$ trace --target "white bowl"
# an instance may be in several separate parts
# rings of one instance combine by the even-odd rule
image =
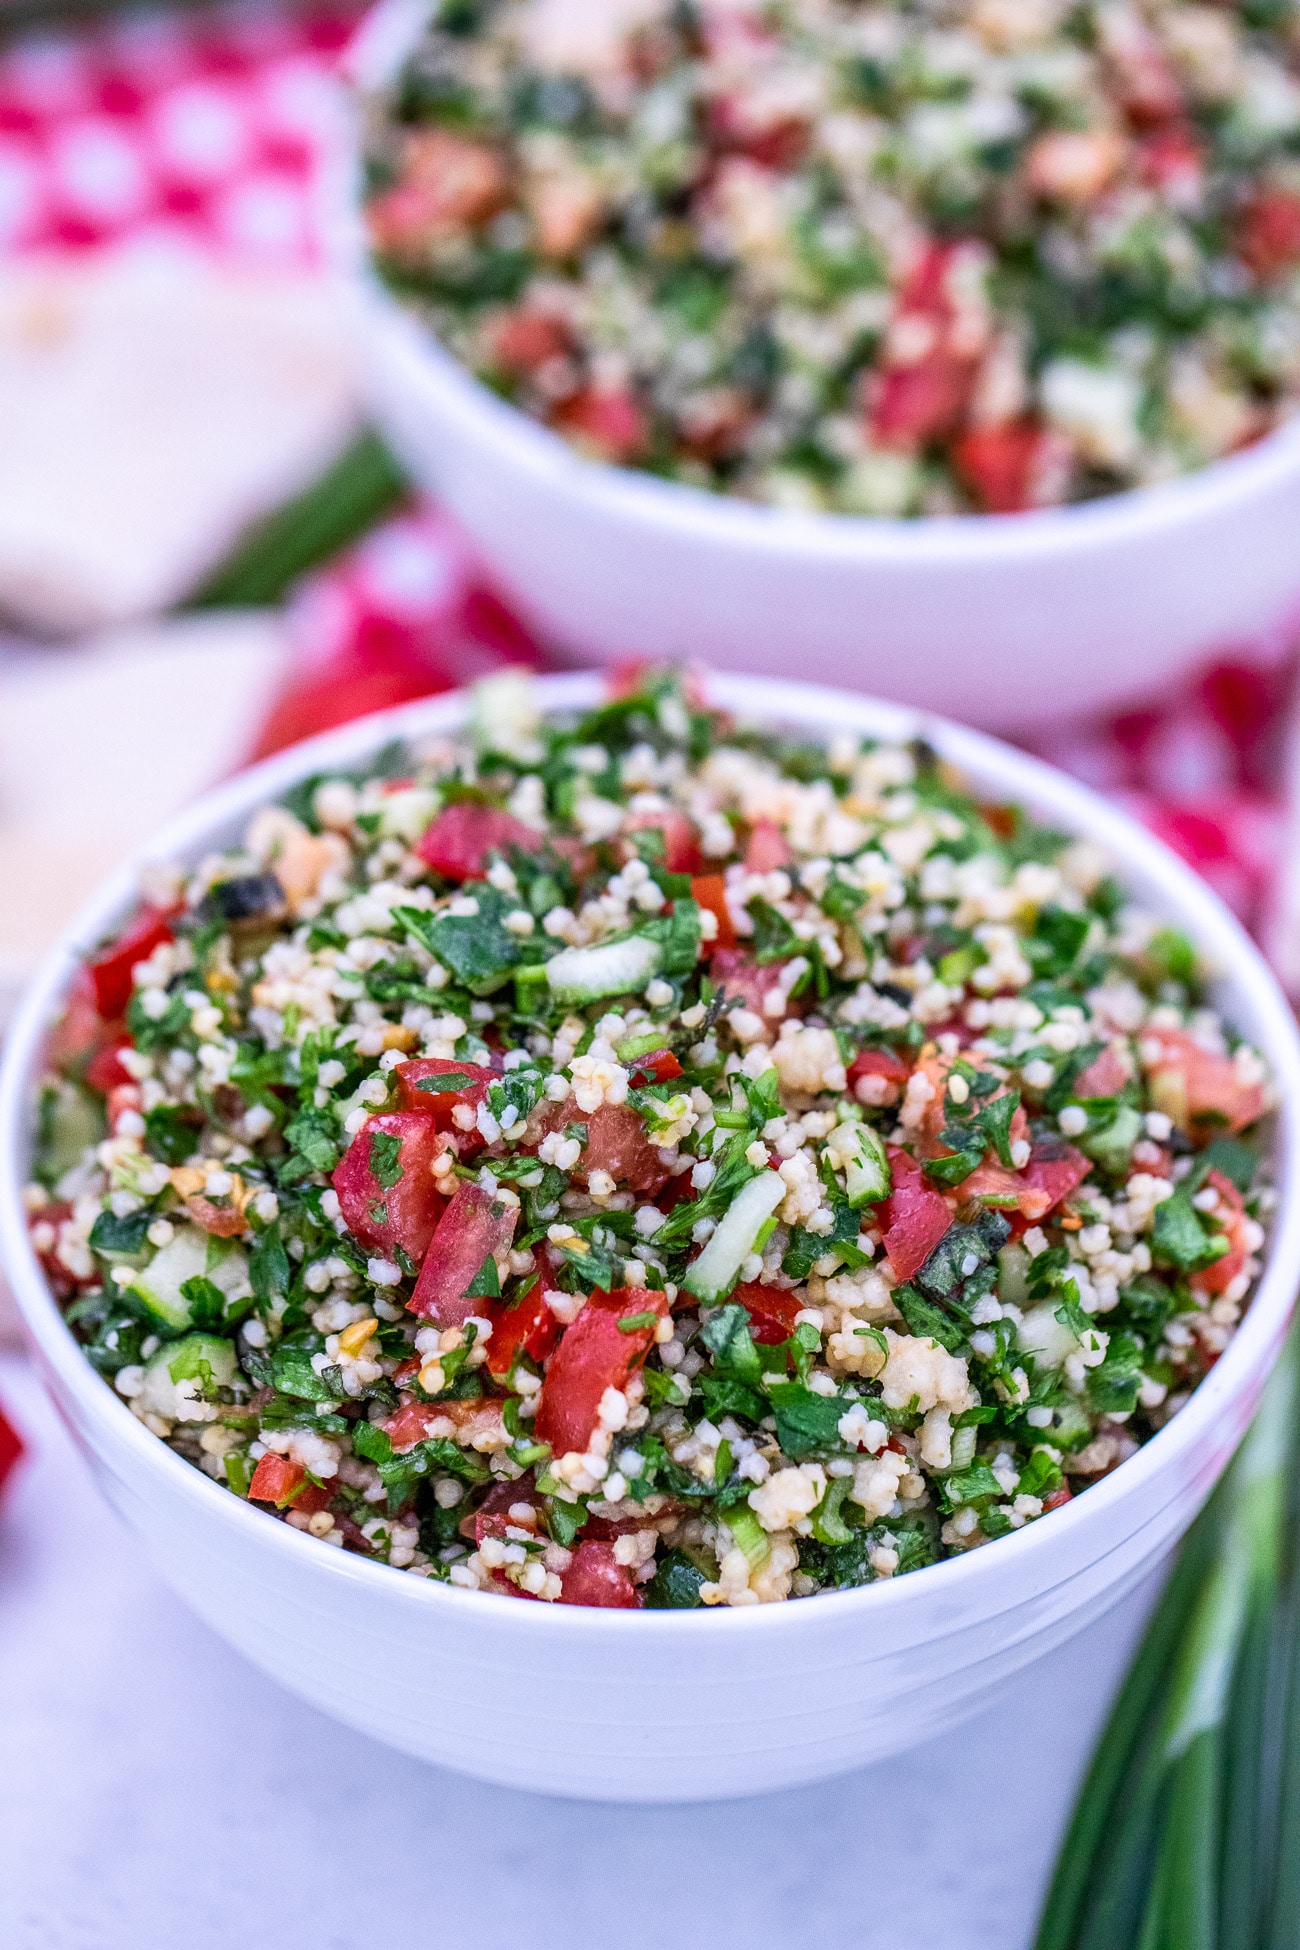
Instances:
[[[1169,483],[1082,506],[1019,515],[898,520],[781,512],[583,459],[552,432],[495,396],[447,353],[370,271],[354,199],[336,228],[340,259],[348,265],[370,406],[413,479],[455,512],[518,611],[570,661],[696,656],[709,665],[784,677],[797,657],[801,678],[861,688],[997,729],[1026,728],[1154,693],[1215,651],[1281,652],[1300,611],[1300,424],[1290,424],[1246,452]],[[428,15],[423,0],[385,0],[363,27],[350,64],[361,88],[379,85],[393,73]]]
[[[1275,1170],[1281,1197],[1261,1281],[1237,1336],[1185,1408],[1128,1462],[1057,1512],[975,1552],[885,1583],[806,1600],[737,1610],[619,1612],[529,1604],[429,1583],[326,1547],[229,1494],[147,1432],[87,1362],[54,1303],[30,1247],[22,1202],[42,1041],[84,952],[124,917],[134,901],[135,873],[124,870],[79,917],[31,990],[9,1035],[0,1082],[0,1251],[50,1387],[106,1494],[166,1579],[207,1622],[266,1670],[326,1711],[406,1751],[503,1784],[595,1798],[685,1800],[736,1795],[814,1780],[912,1745],[985,1705],[1009,1675],[1079,1630],[1132,1587],[1190,1522],[1244,1429],[1283,1335],[1300,1271],[1300,1042],[1285,1002],[1253,945],[1205,886],[1157,842],[1075,782],[978,734],[897,707],[805,686],[725,677],[710,686],[723,706],[815,734],[848,730],[892,738],[924,737],[993,799],[1021,801],[1059,827],[1095,838],[1113,855],[1136,893],[1198,942],[1222,973],[1216,1000],[1264,1053],[1281,1090]],[[214,792],[161,832],[147,857],[192,860],[236,838],[252,810],[311,772],[360,763],[395,736],[446,731],[462,722],[467,700],[455,694],[368,719],[282,755]],[[547,709],[591,705],[601,690],[595,675],[546,678],[539,688]]]

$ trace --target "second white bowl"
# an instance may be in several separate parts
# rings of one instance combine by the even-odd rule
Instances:
[[[1080,506],[1021,515],[894,520],[776,511],[591,461],[478,383],[380,283],[369,268],[357,203],[359,167],[335,202],[337,249],[354,301],[370,403],[384,433],[414,478],[459,517],[510,600],[556,651],[574,661],[693,656],[719,667],[789,675],[794,643],[801,678],[856,687],[994,728],[1026,728],[1152,694],[1216,650],[1280,651],[1300,612],[1300,424],[1288,426],[1244,453],[1167,484]],[[369,18],[351,56],[360,88],[380,86],[395,70],[425,21],[424,0],[386,0]]]

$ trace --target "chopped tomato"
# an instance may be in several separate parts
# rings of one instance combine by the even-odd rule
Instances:
[[[1052,1510],[1063,1507],[1072,1499],[1073,1493],[1068,1484],[1063,1482],[1061,1486],[1044,1499],[1044,1510]]]
[[[881,446],[906,450],[922,445],[952,431],[965,410],[974,379],[973,362],[938,352],[916,365],[889,367],[879,372],[871,388],[871,432]]]
[[[1237,241],[1238,256],[1261,278],[1270,278],[1289,270],[1300,261],[1300,192],[1278,187],[1266,187],[1258,190],[1247,207]]]
[[[612,1542],[584,1538],[578,1545],[571,1564],[562,1576],[562,1589],[557,1603],[627,1609],[640,1608],[642,1600],[629,1568],[618,1562]]]
[[[775,1345],[788,1339],[793,1332],[801,1303],[793,1291],[754,1282],[746,1282],[737,1287],[731,1296],[732,1300],[745,1307],[749,1314],[752,1338],[759,1345]]]
[[[517,1355],[523,1354],[540,1364],[550,1354],[559,1337],[561,1324],[545,1299],[543,1286],[540,1279],[523,1298],[509,1307],[497,1301],[488,1305],[485,1316],[492,1321],[492,1333],[487,1352],[487,1367],[495,1380],[506,1381]]]
[[[1254,1122],[1264,1110],[1265,1094],[1261,1083],[1243,1081],[1232,1056],[1205,1050],[1181,1029],[1143,1029],[1139,1052],[1148,1075],[1151,1100],[1184,1131],[1199,1123],[1220,1125],[1235,1133]]]
[[[583,1151],[576,1168],[577,1177],[586,1181],[595,1170],[608,1171],[618,1184],[640,1194],[652,1196],[661,1189],[670,1174],[649,1139],[640,1114],[630,1104],[604,1104],[592,1113],[581,1111],[572,1096],[557,1104],[549,1104],[541,1116],[540,1135],[572,1125],[585,1128],[586,1136]]]
[[[504,810],[478,802],[458,801],[442,809],[418,841],[414,851],[434,871],[453,881],[485,878],[491,853],[497,852],[506,857],[515,846],[526,853],[537,853],[544,844],[544,836]]]
[[[645,415],[634,396],[625,388],[588,386],[565,400],[552,414],[552,424],[595,459],[616,464],[632,461],[644,452],[648,444],[649,430]]]
[[[698,872],[701,862],[698,833],[694,824],[685,813],[677,809],[661,812],[649,811],[631,814],[624,824],[624,831],[653,830],[662,834],[664,848],[661,864],[667,872],[692,875]]]
[[[89,968],[83,965],[76,975],[71,986],[63,1016],[50,1031],[46,1052],[51,1067],[66,1071],[84,1060],[106,1041],[121,1039],[120,1024],[110,1028],[101,1017],[97,1006],[95,986]]]
[[[745,156],[767,170],[788,171],[798,163],[809,141],[807,118],[753,91],[738,90],[734,93],[717,95],[707,105],[706,125],[709,142],[716,149]]]
[[[1020,1171],[1005,1168],[990,1155],[959,1187],[962,1199],[979,1199],[1006,1211],[1017,1231],[1038,1223],[1075,1190],[1091,1169],[1091,1162],[1073,1147],[1060,1140],[1042,1139],[1036,1144],[1028,1164]]]
[[[1211,1265],[1193,1276],[1191,1284],[1198,1290],[1213,1294],[1222,1294],[1244,1269],[1250,1252],[1246,1237],[1247,1218],[1242,1197],[1236,1186],[1217,1170],[1211,1170],[1206,1181],[1219,1195],[1219,1207],[1215,1215],[1222,1224],[1228,1243],[1228,1251]]]
[[[1098,10],[1097,29],[1101,52],[1129,121],[1140,127],[1150,127],[1179,118],[1186,110],[1184,94],[1160,40],[1135,7],[1108,6]]]
[[[501,206],[507,191],[506,169],[497,154],[488,146],[445,130],[423,129],[406,137],[399,182],[370,201],[365,216],[377,250],[401,256],[424,251],[430,244],[486,222]]]
[[[555,314],[534,306],[524,306],[504,314],[492,323],[487,332],[488,355],[494,364],[511,373],[532,374],[551,360],[567,356],[573,349],[572,337],[566,322]]]
[[[382,1426],[396,1452],[408,1450],[422,1440],[440,1423],[439,1434],[446,1434],[450,1425],[462,1446],[503,1447],[508,1438],[504,1434],[502,1401],[497,1397],[426,1401],[407,1398],[400,1402],[398,1409]]]
[[[952,1224],[952,1211],[946,1199],[928,1183],[912,1157],[899,1147],[887,1147],[893,1178],[893,1190],[879,1208],[884,1248],[899,1281],[909,1281],[922,1266]]]
[[[1117,1096],[1131,1079],[1133,1069],[1124,1043],[1110,1043],[1102,1052],[1075,1080],[1074,1093],[1080,1099]]]
[[[1180,199],[1191,199],[1199,192],[1204,171],[1204,151],[1193,131],[1186,124],[1174,123],[1155,131],[1139,144],[1139,165],[1142,175],[1155,187]]]
[[[410,1311],[443,1327],[459,1326],[472,1315],[486,1316],[487,1297],[471,1297],[466,1290],[474,1284],[487,1259],[506,1249],[513,1237],[519,1211],[518,1206],[505,1204],[475,1183],[461,1182],[438,1222],[409,1305]]]
[[[334,1496],[334,1485],[328,1481],[316,1483],[307,1481],[292,1499],[292,1509],[309,1517],[328,1507]]]
[[[1046,1138],[1035,1143],[1031,1157],[1021,1176],[1032,1191],[1048,1201],[1038,1212],[1031,1215],[1027,1209],[1028,1201],[1022,1201],[1022,1209],[1033,1222],[1050,1212],[1073,1193],[1092,1170],[1092,1161],[1071,1145],[1061,1140]]]
[[[91,1058],[84,1072],[86,1084],[105,1095],[118,1088],[134,1086],[136,1080],[121,1062],[121,1052],[132,1047],[129,1039],[118,1039],[101,1047]]]
[[[952,288],[961,271],[964,247],[934,242],[922,251],[897,292],[892,320],[884,342],[881,365],[867,391],[871,435],[880,445],[906,450],[917,448],[955,428],[969,403],[984,343],[970,328],[969,307],[958,304]],[[927,347],[919,358],[915,353],[918,340]]]
[[[0,1488],[2,1486],[23,1453],[24,1445],[17,1432],[1,1410],[0,1413]]]
[[[663,1048],[632,1059],[630,1067],[631,1081],[634,1086],[643,1087],[651,1083],[662,1083],[675,1080],[682,1075],[682,1067],[676,1056],[670,1049]]]
[[[139,1084],[132,1081],[114,1085],[107,1095],[106,1114],[110,1130],[115,1131],[118,1117],[125,1111],[139,1112],[143,1101],[142,1091]]]
[[[743,863],[748,872],[763,873],[788,867],[794,856],[780,827],[773,821],[759,820],[752,827]]]
[[[453,1059],[427,1057],[413,1059],[397,1066],[393,1073],[398,1087],[401,1109],[412,1112],[421,1112],[429,1116],[438,1130],[455,1134],[461,1141],[460,1150],[464,1156],[479,1148],[484,1141],[471,1120],[466,1128],[454,1115],[460,1107],[476,1113],[495,1077],[493,1070],[485,1066]],[[439,1080],[449,1077],[469,1079],[463,1086],[453,1089],[437,1088]]]
[[[303,1464],[269,1451],[259,1459],[249,1487],[248,1495],[251,1500],[270,1502],[281,1508],[297,1501],[295,1494],[305,1481],[306,1473]]]
[[[417,1263],[424,1257],[446,1205],[432,1174],[432,1163],[445,1146],[433,1117],[424,1112],[399,1111],[372,1117],[354,1138],[331,1179],[345,1220],[355,1237],[364,1244],[389,1253],[400,1249]]]
[[[462,1536],[480,1544],[487,1535],[504,1536],[508,1527],[536,1530],[537,1524],[538,1495],[531,1472],[512,1482],[495,1482],[488,1489],[476,1510],[462,1520],[459,1527]],[[516,1510],[522,1510],[526,1505],[530,1513],[529,1519],[511,1514]]]
[[[640,1368],[653,1344],[658,1320],[668,1314],[667,1296],[657,1289],[635,1288],[592,1293],[572,1324],[565,1331],[547,1366],[534,1425],[537,1440],[549,1443],[555,1456],[587,1451],[598,1426],[601,1400],[607,1388],[623,1389],[633,1372]],[[643,1324],[625,1331],[620,1324],[625,1317],[652,1316]]]
[[[127,931],[88,964],[99,1016],[107,1020],[114,1020],[124,1015],[132,995],[134,968],[140,963],[148,960],[156,948],[174,939],[171,922],[176,910],[145,906],[138,911]]]
[[[847,1072],[847,1085],[859,1102],[873,1107],[897,1103],[911,1073],[911,1064],[893,1051],[881,1047],[861,1050],[854,1058]]]
[[[733,1001],[739,1000],[745,1008],[766,1017],[766,1001],[771,992],[781,987],[780,964],[759,964],[740,948],[719,948],[710,953],[709,976],[725,997]],[[791,1016],[801,1014],[805,1005],[800,998],[787,998],[784,1015]]]
[[[988,513],[1009,514],[1022,512],[1057,500],[1070,459],[1069,445],[1057,435],[1027,419],[991,426],[971,427],[958,438],[952,450],[955,468],[981,505]]]
[[[722,874],[694,875],[691,885],[691,893],[700,908],[713,914],[718,926],[713,942],[707,945],[707,951],[711,954],[721,950],[735,947],[737,938],[726,896],[726,882]]]

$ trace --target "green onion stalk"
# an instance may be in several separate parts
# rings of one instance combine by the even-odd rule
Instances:
[[[1300,1530],[1293,1487],[1300,1457],[1300,1339],[1292,1332],[1269,1381],[1258,1414],[1221,1484],[1187,1536],[1085,1778],[1043,1910],[1034,1950],[1294,1950],[1300,1945]]]

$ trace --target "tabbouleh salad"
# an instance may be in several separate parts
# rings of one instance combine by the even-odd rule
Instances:
[[[1296,0],[872,0],[442,0],[393,83],[369,102],[367,220],[379,271],[472,372],[591,455],[777,506],[883,516],[1022,511],[1164,480],[1248,445],[1295,411],[1300,395],[1300,17]]]
[[[639,671],[586,716],[542,717],[529,679],[512,673],[481,686],[465,733],[383,752],[365,772],[311,778],[252,817],[239,849],[151,876],[127,929],[90,960],[51,1046],[30,1204],[33,1242],[88,1358],[150,1431],[228,1490],[328,1544],[464,1589],[623,1608],[737,1605],[799,1597],[901,1575],[1035,1522],[1121,1463],[1175,1412],[1230,1339],[1258,1270],[1270,1194],[1255,1133],[1271,1102],[1264,1063],[1205,1005],[1189,941],[1131,905],[1093,846],[1039,826],[1013,805],[978,803],[929,749],[839,736],[822,746],[732,722],[672,671]]]

